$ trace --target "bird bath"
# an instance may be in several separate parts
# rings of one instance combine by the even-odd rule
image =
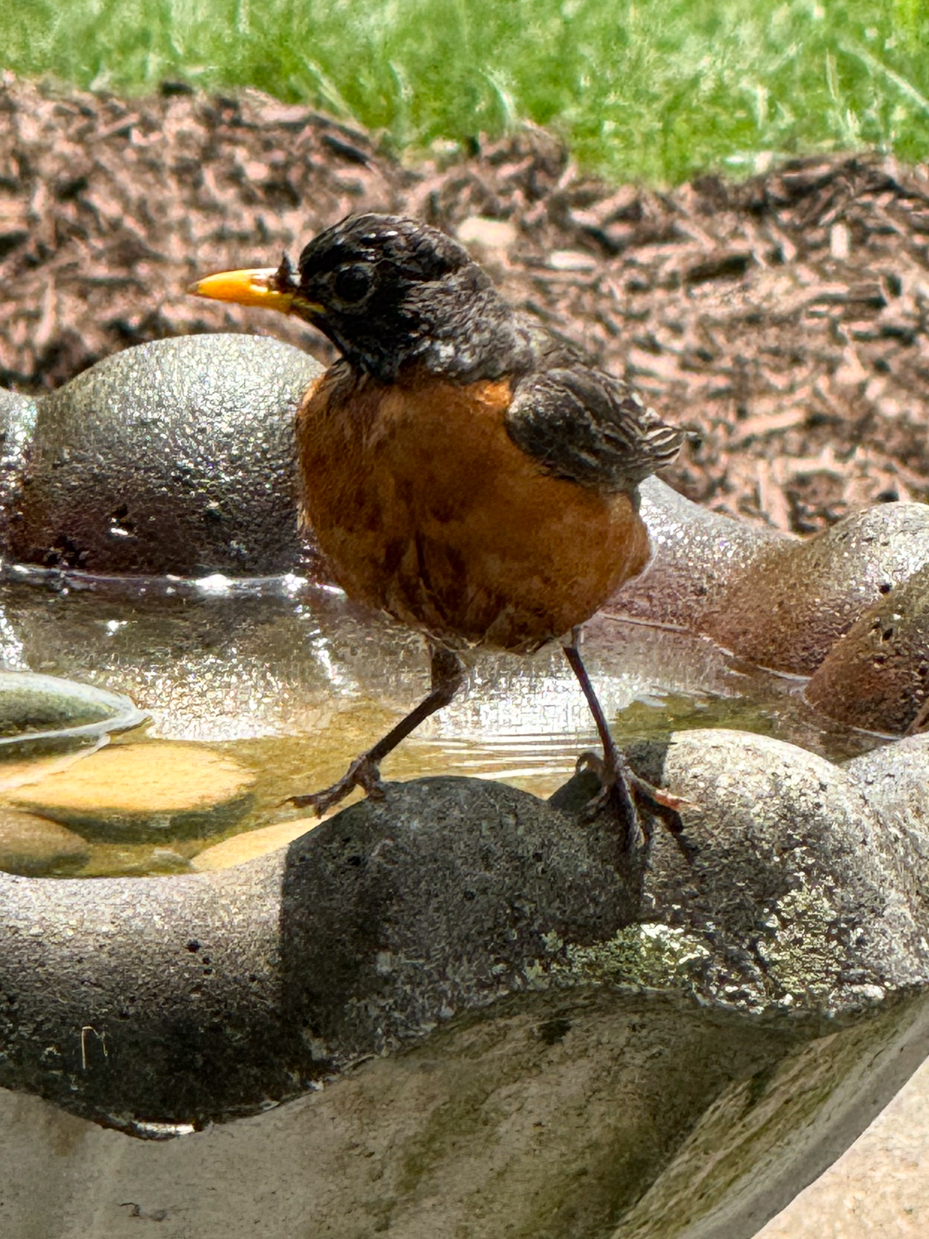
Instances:
[[[423,695],[428,681],[428,661],[419,637],[352,604],[338,592],[289,577],[254,586],[230,581],[126,583],[65,592],[16,583],[0,587],[0,605],[17,662],[100,687],[82,689],[89,701],[106,689],[128,694],[141,710],[122,716],[121,729],[151,719],[143,730],[123,735],[107,753],[44,784],[17,788],[16,801],[73,828],[76,812],[50,794],[86,771],[95,773],[97,815],[89,802],[82,817],[90,851],[79,877],[195,871],[198,854],[225,838],[297,816],[282,803],[290,796],[328,783]],[[829,721],[805,704],[799,681],[741,666],[703,638],[603,616],[590,625],[583,648],[619,742],[662,737],[685,727],[733,727],[778,737],[837,759],[854,756],[881,741]],[[578,754],[597,745],[587,708],[559,649],[549,648],[530,658],[483,652],[471,657],[469,690],[410,739],[384,765],[385,778],[404,780],[442,774],[498,779],[546,798],[572,775]],[[235,812],[217,790],[220,811],[149,829],[140,821],[107,828],[106,780],[121,777],[118,750],[150,746],[152,760],[180,783],[198,776],[177,764],[180,744],[238,763],[243,779]],[[132,765],[125,777],[137,782],[140,770]],[[316,820],[302,815],[303,830]]]
[[[10,1233],[121,1239],[146,1219],[171,1238],[307,1232],[359,1239],[388,1229],[399,1236],[528,1234],[538,1239],[745,1239],[841,1151],[920,1062],[927,1049],[926,737],[897,741],[851,729],[806,702],[803,679],[761,671],[703,635],[736,630],[749,646],[775,604],[753,607],[752,570],[776,603],[782,578],[805,607],[828,574],[784,567],[808,548],[703,512],[655,482],[643,487],[643,511],[658,553],[650,573],[589,625],[584,653],[617,737],[646,776],[688,799],[681,838],[657,830],[645,854],[626,857],[609,830],[582,818],[590,784],[566,781],[593,735],[583,701],[557,648],[526,658],[475,654],[468,691],[385,762],[387,800],[353,805],[320,825],[281,806],[286,797],[325,783],[423,694],[427,664],[419,638],[353,605],[326,581],[294,522],[288,413],[313,363],[274,342],[220,337],[127,350],[44,402],[7,402],[12,425],[0,491],[8,565],[0,591],[0,654],[7,670],[56,676],[129,697],[152,721],[56,773],[9,788],[7,801],[80,836],[87,857],[62,880],[1,874],[0,1040],[4,1224]],[[884,538],[854,522],[814,548],[861,612],[922,569],[929,542],[919,505],[891,505],[866,518],[898,532]],[[263,366],[278,380],[270,478],[244,403],[215,427],[215,375],[245,360],[256,400]],[[229,853],[229,842],[271,827],[276,850]],[[833,642],[848,599],[833,588],[822,632]],[[150,463],[137,509],[127,459]],[[89,493],[62,484],[62,460]],[[241,498],[261,488],[260,520]],[[230,474],[230,503],[216,488]]]

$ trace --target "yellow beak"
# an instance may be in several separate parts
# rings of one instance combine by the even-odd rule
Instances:
[[[220,273],[206,277],[190,285],[187,292],[207,298],[247,305],[255,305],[275,310],[287,314],[294,308],[295,290],[281,291],[278,286],[279,268],[247,269]],[[322,309],[299,301],[298,306],[303,309]]]

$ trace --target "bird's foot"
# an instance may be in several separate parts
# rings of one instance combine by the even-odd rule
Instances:
[[[689,801],[657,788],[636,774],[617,748],[605,758],[594,752],[585,752],[577,758],[576,768],[578,772],[589,770],[596,774],[601,784],[601,789],[588,803],[585,810],[585,818],[591,821],[604,812],[610,812],[624,829],[627,851],[636,852],[651,833],[646,823],[644,831],[640,808],[657,818],[675,835],[681,834],[682,826],[680,811],[689,805]]]
[[[591,822],[606,812],[616,819],[624,831],[627,849],[631,852],[639,849],[642,845],[644,838],[637,810],[629,786],[621,770],[609,771],[607,762],[596,753],[589,751],[578,756],[575,769],[578,773],[589,771],[595,774],[600,782],[600,791],[585,805],[584,820]]]
[[[367,751],[354,760],[342,778],[329,787],[318,792],[290,797],[288,802],[298,808],[311,807],[317,816],[321,816],[351,793],[356,788],[362,788],[368,797],[378,800],[384,796],[384,788],[377,765]]]

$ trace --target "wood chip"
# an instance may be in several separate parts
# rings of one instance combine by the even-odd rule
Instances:
[[[445,145],[419,166],[406,167],[382,154],[370,134],[302,106],[281,104],[253,90],[231,99],[174,91],[132,103],[5,77],[0,82],[5,124],[0,130],[0,272],[6,296],[0,310],[0,381],[24,390],[54,387],[118,348],[167,334],[211,330],[256,330],[255,315],[188,298],[183,289],[198,272],[277,262],[283,251],[295,256],[311,234],[357,208],[413,213],[455,234],[471,219],[506,225],[507,245],[495,273],[513,304],[529,306],[619,375],[632,375],[661,414],[700,432],[665,476],[696,500],[799,531],[822,528],[851,507],[895,486],[916,498],[929,499],[929,339],[929,169],[903,167],[882,155],[816,156],[773,167],[736,185],[708,175],[667,193],[607,184],[578,171],[555,136],[530,127],[468,152]],[[283,318],[265,328],[327,361],[333,356],[328,343]],[[805,468],[830,447],[835,470],[799,480],[789,461]]]

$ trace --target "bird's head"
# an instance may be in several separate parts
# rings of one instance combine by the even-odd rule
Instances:
[[[226,272],[199,280],[189,291],[205,297],[263,306],[301,317],[326,334],[351,364],[385,381],[392,381],[404,362],[422,360],[429,368],[450,373],[468,368],[468,337],[476,314],[504,318],[510,314],[488,278],[460,244],[437,229],[407,218],[374,214],[352,215],[315,237],[302,251],[296,270],[285,256],[280,267]]]

